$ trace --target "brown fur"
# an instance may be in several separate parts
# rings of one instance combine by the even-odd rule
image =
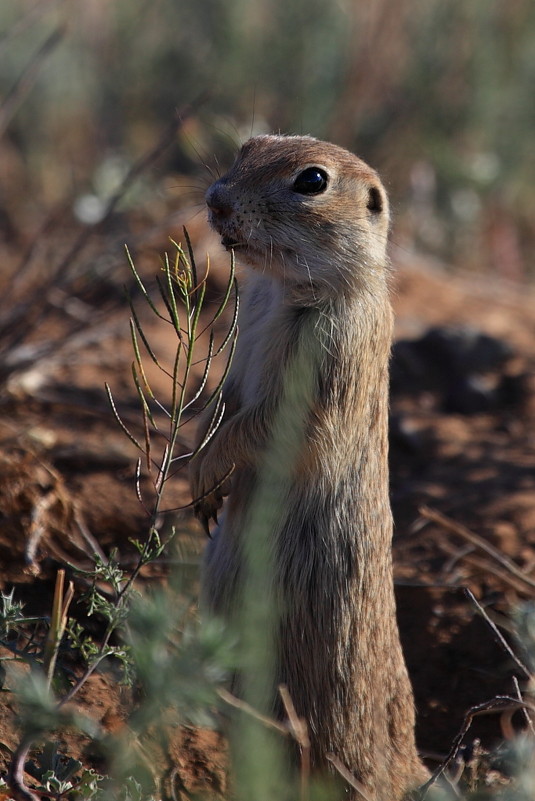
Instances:
[[[284,599],[278,646],[278,679],[286,684],[298,712],[309,724],[314,765],[325,768],[327,754],[334,753],[362,784],[372,801],[397,801],[427,776],[415,749],[413,698],[400,645],[396,620],[391,561],[392,522],[389,501],[387,458],[388,364],[392,333],[392,314],[388,296],[386,244],[389,223],[387,198],[377,174],[366,164],[342,148],[307,137],[255,137],[244,145],[232,169],[207,191],[211,224],[253,269],[243,298],[238,349],[224,392],[226,415],[212,442],[191,464],[192,497],[201,498],[235,465],[232,481],[197,504],[199,517],[211,518],[229,492],[223,519],[206,551],[203,580],[205,601],[215,612],[232,617],[240,571],[240,540],[245,537],[244,520],[288,378],[296,364],[305,367],[310,380],[295,383],[292,401],[306,411],[306,431],[286,488],[281,518],[274,531],[275,573],[273,580]],[[309,166],[321,167],[330,178],[325,192],[304,196],[291,189],[296,176]]]

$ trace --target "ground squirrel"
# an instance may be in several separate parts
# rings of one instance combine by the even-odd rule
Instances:
[[[372,801],[397,801],[427,777],[415,747],[413,697],[399,640],[394,597],[391,560],[392,523],[388,479],[388,365],[392,334],[386,249],[389,221],[388,199],[378,175],[366,163],[340,147],[305,136],[256,136],[243,145],[231,170],[209,188],[206,195],[210,222],[224,243],[251,270],[243,295],[237,353],[223,389],[225,415],[217,433],[191,464],[191,485],[199,518],[215,518],[225,495],[229,496],[205,555],[202,593],[213,611],[231,617],[240,580],[240,543],[248,534],[244,521],[289,375],[304,362],[309,379],[294,387],[293,401],[304,411],[304,432],[297,455],[293,453],[278,522],[272,533],[274,558],[273,582],[282,601],[277,637],[277,681],[286,683],[298,713],[308,722],[313,763],[320,769],[327,765],[326,755],[334,753],[360,783]],[[210,492],[235,465],[231,478]]]

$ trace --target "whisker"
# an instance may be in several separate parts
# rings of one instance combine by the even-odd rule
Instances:
[[[199,162],[207,171],[211,177],[212,181],[216,181],[220,176],[207,162],[206,157],[202,155],[199,149],[195,144],[192,138],[183,130],[183,135],[186,140],[193,151],[197,157]]]

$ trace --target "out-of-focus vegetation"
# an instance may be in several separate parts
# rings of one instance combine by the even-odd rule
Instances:
[[[530,254],[534,243],[535,115],[535,5],[529,0],[376,0],[372,3],[361,0],[181,0],[2,0],[0,7],[0,183],[1,225],[5,236],[16,234],[19,227],[37,225],[45,211],[72,198],[77,215],[88,222],[98,219],[100,204],[131,164],[160,134],[177,110],[204,97],[199,110],[186,122],[158,175],[198,173],[201,161],[214,165],[216,156],[229,159],[238,142],[254,131],[307,132],[351,148],[378,167],[390,188],[397,220],[396,241],[408,249],[415,246],[457,264],[516,278],[532,272]],[[144,194],[139,183],[123,201],[133,204]]]

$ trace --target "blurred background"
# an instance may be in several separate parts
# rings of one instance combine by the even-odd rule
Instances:
[[[400,627],[417,697],[419,738],[434,760],[447,753],[468,709],[499,694],[517,692],[503,672],[503,653],[464,595],[465,586],[500,620],[522,601],[535,599],[535,264],[535,2],[525,0],[0,0],[0,566],[0,591],[17,586],[17,597],[40,615],[51,603],[57,565],[86,565],[95,541],[106,555],[117,548],[126,567],[136,558],[133,543],[147,531],[147,519],[136,497],[136,451],[114,420],[103,384],[109,381],[118,412],[141,442],[146,430],[131,372],[132,356],[125,285],[153,349],[172,377],[178,340],[144,303],[125,256],[125,242],[149,291],[154,290],[163,252],[172,250],[168,237],[184,241],[182,225],[188,226],[202,276],[207,251],[214,257],[206,300],[221,303],[230,261],[207,227],[203,196],[208,184],[230,164],[241,142],[257,132],[308,133],[352,149],[379,171],[389,191],[393,213],[392,250],[396,334],[391,373],[391,496],[395,522],[394,557]],[[205,539],[186,512],[181,520],[180,546],[194,565]],[[167,509],[176,510],[191,501],[184,470],[169,482]],[[8,694],[0,693],[0,743],[17,744]],[[472,731],[488,747],[501,735],[496,716],[480,717]],[[144,353],[147,374],[157,398],[165,404],[174,392]],[[175,556],[172,548],[143,580],[165,579]],[[194,742],[190,748],[191,776],[199,774],[199,750]],[[209,754],[204,763],[210,783],[215,761]],[[148,494],[151,485],[144,467],[139,481]]]
[[[154,156],[122,195],[114,211],[150,207],[153,218],[161,220],[165,210],[189,202],[200,204],[209,176],[203,165],[228,164],[239,143],[253,133],[275,131],[313,134],[352,149],[379,169],[391,194],[395,218],[394,247],[424,252],[453,266],[520,280],[532,276],[535,233],[535,5],[529,0],[313,0],[129,0],[1,0],[0,11],[0,233],[8,244],[31,239],[52,214],[83,226],[97,224],[106,213],[106,204],[128,173],[151,150]],[[166,139],[178,111],[183,123]],[[186,176],[202,176],[200,184]]]

